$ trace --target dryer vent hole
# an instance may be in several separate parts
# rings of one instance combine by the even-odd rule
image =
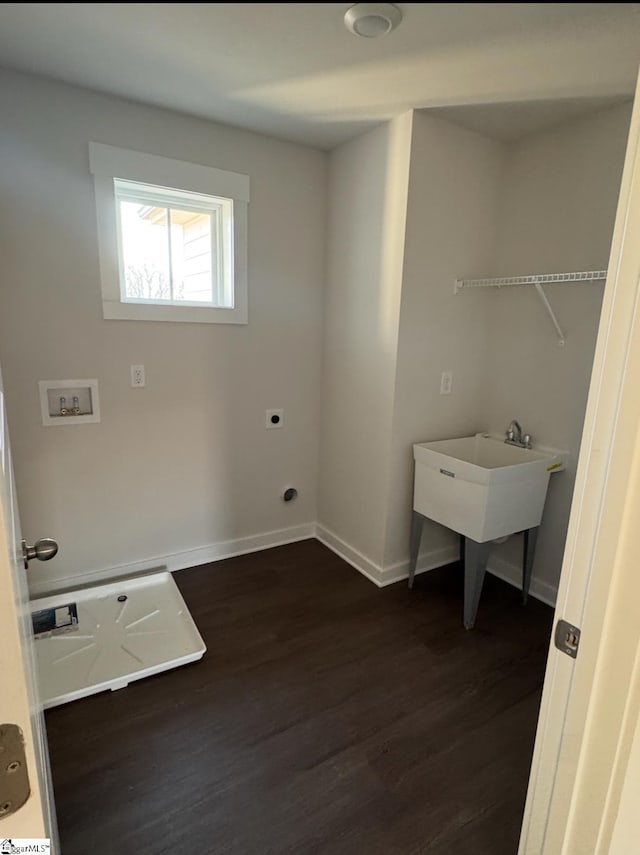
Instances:
[[[296,498],[298,494],[297,488],[289,488],[284,491],[283,497],[284,502],[290,502]]]

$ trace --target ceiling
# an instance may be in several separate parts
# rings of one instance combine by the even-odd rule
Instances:
[[[0,66],[39,74],[98,90],[328,149],[410,108],[436,108],[448,118],[506,139],[632,95],[640,58],[640,4],[533,3],[472,4],[399,3],[404,19],[398,29],[382,39],[359,39],[345,30],[342,19],[350,3],[60,4],[4,3],[0,5]]]
[[[511,102],[428,108],[427,112],[457,124],[507,143],[514,142],[528,135],[573,119],[577,119],[614,105],[632,100],[629,95],[573,98],[561,98],[553,100],[535,100],[524,102]]]

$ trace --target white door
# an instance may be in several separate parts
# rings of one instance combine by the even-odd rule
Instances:
[[[640,707],[640,568],[637,561],[640,538],[640,100],[640,81],[632,117],[578,468],[555,617],[564,619],[583,630],[575,661],[551,645],[519,851],[520,855],[603,855],[608,852]]]
[[[23,770],[19,767],[9,774],[0,759],[0,842],[10,839],[51,839],[51,852],[58,852],[54,805],[42,708],[38,696],[26,576],[22,551],[22,540],[11,460],[3,383],[0,371],[0,628],[0,730],[11,737],[18,732],[7,726],[17,725],[23,734],[30,794],[22,806],[13,812],[15,807],[27,791],[14,783]],[[0,758],[7,752],[0,750]]]

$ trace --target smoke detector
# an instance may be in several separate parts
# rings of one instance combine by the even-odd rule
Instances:
[[[386,35],[398,26],[402,18],[402,13],[395,5],[387,3],[358,3],[347,10],[344,17],[345,26],[352,34],[366,38],[375,38]]]

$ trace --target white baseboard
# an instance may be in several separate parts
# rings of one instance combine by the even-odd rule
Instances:
[[[384,568],[374,563],[363,554],[345,542],[334,533],[317,523],[315,535],[317,539],[368,579],[379,587],[384,587],[408,577],[409,560],[394,564]],[[458,560],[458,550],[456,546],[442,548],[421,554],[418,561],[416,574],[423,573],[452,562]]]
[[[220,560],[311,538],[315,535],[315,523],[308,523],[297,526],[222,542],[170,554],[110,567],[85,573],[81,573],[56,579],[44,579],[30,584],[30,595],[32,599],[64,590],[71,590],[109,580],[138,575],[160,570],[168,570],[172,572]]]
[[[383,587],[408,578],[408,560],[394,564],[384,568],[376,564],[325,527],[317,524],[315,535],[317,539],[379,587]],[[458,545],[452,545],[420,554],[416,574],[427,572],[458,560],[459,556]],[[520,590],[522,581],[522,569],[498,557],[490,558],[487,571]],[[530,595],[555,608],[557,589],[534,576],[531,581]]]
[[[494,557],[489,560],[487,571],[511,585],[519,589],[522,587],[522,568],[498,557]],[[529,592],[531,596],[554,608],[555,608],[557,597],[557,588],[535,577],[535,574],[531,580]]]
[[[456,544],[421,553],[419,556],[416,568],[416,575],[436,569],[459,560],[459,548]],[[386,586],[408,578],[409,574],[409,559],[386,567],[382,571],[382,577],[381,586]]]
[[[357,570],[368,579],[381,588],[382,568],[370,560],[356,549],[352,547],[332,532],[319,524],[315,525],[315,537],[328,548]]]
[[[315,537],[327,547],[377,586],[383,587],[408,578],[408,560],[385,567],[378,565],[322,525],[315,523],[308,523],[297,526],[222,542],[179,552],[55,579],[44,579],[30,584],[30,595],[32,599],[63,591],[76,589],[119,578],[134,576],[162,570],[176,571]],[[419,558],[416,574],[427,572],[458,560],[458,546],[454,545],[422,553]],[[521,568],[495,556],[489,560],[488,572],[516,587],[521,588]],[[533,576],[529,594],[550,606],[555,607],[557,588]]]

